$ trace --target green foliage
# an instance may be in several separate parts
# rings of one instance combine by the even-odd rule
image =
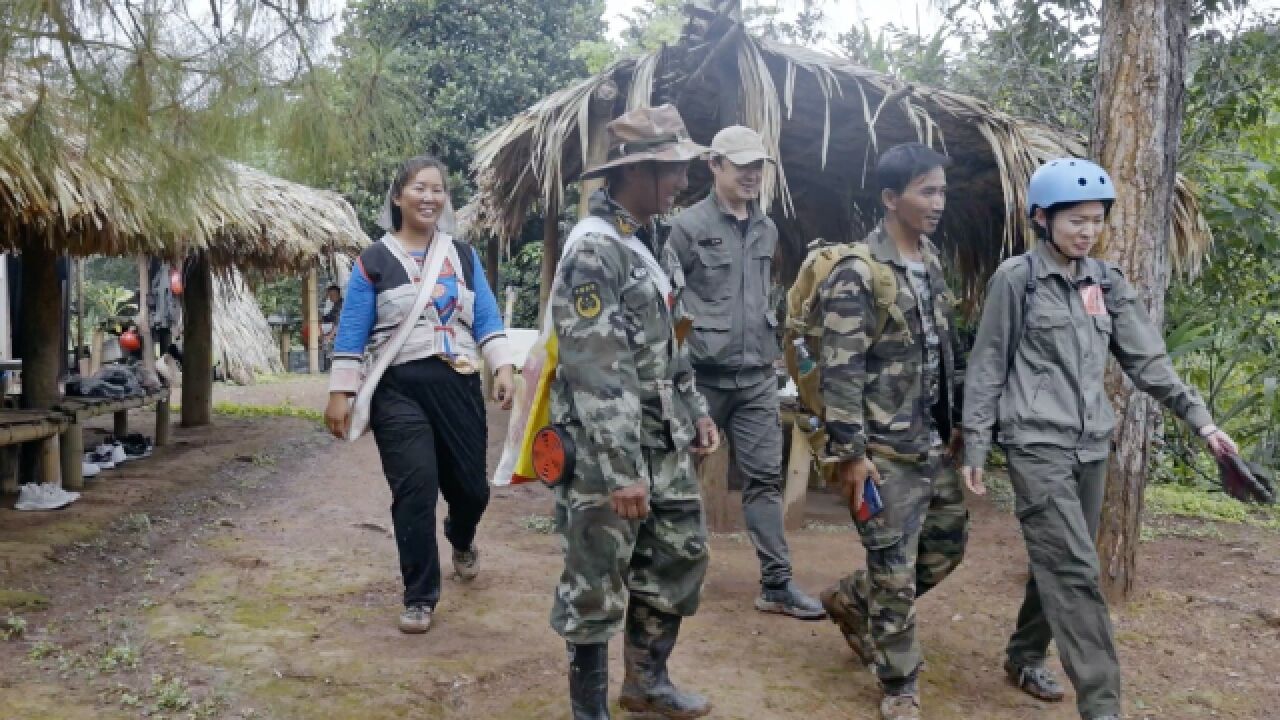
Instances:
[[[1280,531],[1280,506],[1255,506],[1244,504],[1223,494],[1211,493],[1176,485],[1155,485],[1147,488],[1145,498],[1147,509],[1154,515],[1171,515],[1238,524],[1245,524]]]
[[[214,412],[223,415],[245,418],[276,417],[293,417],[306,419],[319,423],[324,423],[324,413],[318,410],[286,404],[270,406],[256,405],[245,405],[222,402],[214,404]]]
[[[397,164],[410,155],[429,152],[441,158],[450,169],[454,203],[459,207],[465,199],[473,140],[550,92],[587,73],[583,53],[573,52],[584,42],[600,41],[601,0],[567,0],[551,3],[534,0],[510,0],[500,3],[475,3],[468,0],[352,0],[344,14],[344,30],[335,41],[339,50],[337,67],[332,71],[337,104],[354,114],[382,113],[374,124],[383,134],[353,161],[336,163],[324,177],[350,197],[369,230]],[[324,132],[347,133],[340,125]]]
[[[522,328],[535,328],[537,322],[543,248],[541,243],[533,242],[527,244],[508,261],[501,269],[502,285],[514,287],[518,293],[513,313],[512,326]]]

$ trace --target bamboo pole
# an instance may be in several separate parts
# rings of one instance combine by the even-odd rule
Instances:
[[[75,354],[77,371],[81,376],[85,375],[87,362],[80,357],[85,345],[85,329],[84,320],[85,316],[84,297],[84,282],[85,262],[84,258],[78,258],[74,261],[76,284],[77,336]]]
[[[59,442],[62,488],[75,491],[83,489],[84,485],[83,476],[83,427],[77,422],[71,422],[62,433]]]
[[[306,337],[306,344],[308,356],[308,373],[313,374],[319,374],[319,333],[318,310],[318,279],[316,267],[312,266],[308,271],[304,280],[303,315],[307,330]]]
[[[541,269],[539,295],[539,322],[537,326],[541,327],[543,316],[547,309],[551,288],[553,283],[560,250],[558,214],[559,210],[558,201],[553,198],[546,206],[543,241],[543,255]]]
[[[143,367],[154,372],[155,364],[154,350],[151,329],[150,313],[148,305],[148,297],[150,286],[149,259],[145,256],[139,256],[138,261],[139,291],[138,328],[142,350]]]
[[[608,158],[608,142],[607,125],[612,118],[613,109],[619,93],[617,85],[612,80],[602,84],[592,96],[589,109],[588,142],[584,171],[602,163]],[[593,179],[580,182],[579,192],[578,219],[584,218],[588,213],[590,195],[603,186],[603,179]]]

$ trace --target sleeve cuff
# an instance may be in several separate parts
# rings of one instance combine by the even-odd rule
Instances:
[[[1214,419],[1204,405],[1198,404],[1188,411],[1185,421],[1199,434],[1205,428],[1214,424]]]
[[[361,382],[361,369],[362,361],[353,359],[341,358],[334,358],[330,372],[329,391],[353,394],[358,392]]]
[[[989,442],[982,438],[980,433],[966,432],[964,436],[964,467],[984,468],[991,448]]]
[[[486,339],[481,346],[481,351],[486,368],[490,375],[494,374],[505,365],[514,365],[515,359],[515,351],[509,339],[503,334],[496,334]]]

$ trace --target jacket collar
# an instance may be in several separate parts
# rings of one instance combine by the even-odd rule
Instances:
[[[864,240],[871,250],[874,258],[879,261],[905,270],[906,264],[896,244],[881,221]],[[925,265],[932,268],[939,263],[931,242],[927,238],[922,236],[920,245],[922,261]]]
[[[722,200],[713,186],[709,193],[709,199],[715,209],[732,222],[738,222],[737,218]],[[748,202],[748,218],[752,224],[761,221],[764,216],[759,203],[755,201]]]
[[[1071,283],[1087,280],[1094,283],[1100,282],[1101,278],[1096,277],[1099,263],[1091,262],[1091,258],[1080,262],[1077,267],[1075,277],[1071,277],[1068,267],[1061,264],[1055,256],[1048,242],[1043,240],[1036,243],[1031,252],[1036,262],[1036,272],[1037,278],[1043,280],[1055,274],[1059,275],[1065,280]]]

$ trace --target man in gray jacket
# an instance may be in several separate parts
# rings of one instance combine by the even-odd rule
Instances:
[[[1099,563],[1095,546],[1115,417],[1103,383],[1107,358],[1112,355],[1138,388],[1149,393],[1197,431],[1218,458],[1237,453],[1233,440],[1217,428],[1200,397],[1177,377],[1162,339],[1133,288],[1116,267],[1090,257],[1116,193],[1105,170],[1083,159],[1063,158],[1041,167],[1031,179],[1027,199],[1041,240],[1031,252],[1005,261],[990,280],[977,337],[969,359],[963,418],[966,484],[977,494],[985,493],[982,474],[995,425],[1006,456],[1031,567],[1025,598],[1007,649],[1006,672],[1020,689],[1042,700],[1061,701],[1065,692],[1044,664],[1050,640],[1056,641],[1065,669],[1075,688],[1080,716],[1089,720],[1117,720],[1120,716],[1120,671],[1108,612],[1099,587]]]
[[[791,563],[783,526],[782,487],[782,437],[774,362],[779,356],[776,331],[777,320],[770,302],[773,256],[779,239],[776,227],[758,205],[765,162],[772,162],[758,133],[746,127],[734,126],[721,130],[712,141],[709,164],[714,177],[714,188],[707,198],[681,213],[673,222],[664,257],[677,287],[683,283],[682,297],[694,323],[689,349],[699,391],[707,398],[712,417],[729,440],[734,459],[744,478],[743,503],[746,526],[762,567],[762,591],[755,604],[759,610],[810,620],[821,619],[825,614],[820,604],[793,584]]]

